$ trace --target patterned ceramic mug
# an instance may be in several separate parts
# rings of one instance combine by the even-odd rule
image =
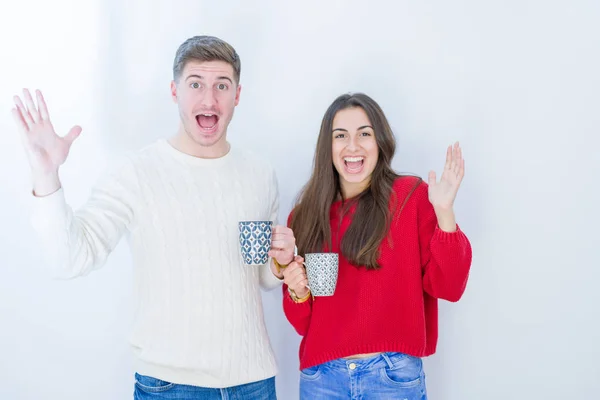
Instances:
[[[305,260],[304,264],[306,268],[308,282],[308,286],[313,296],[331,296],[334,294],[337,282],[338,274],[339,258],[337,253],[309,253],[304,256]]]
[[[262,265],[268,263],[268,253],[271,247],[272,228],[273,222],[271,221],[239,221],[239,238],[241,254],[246,265]]]

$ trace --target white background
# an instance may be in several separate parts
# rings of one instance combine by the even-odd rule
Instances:
[[[253,148],[277,166],[281,192],[281,219],[286,217],[296,193],[308,178],[320,120],[330,102],[340,93],[363,90],[378,101],[390,119],[399,143],[394,168],[425,176],[430,169],[442,170],[446,145],[458,139],[463,145],[467,171],[456,206],[459,222],[472,241],[474,256],[471,278],[463,299],[458,304],[441,303],[439,351],[425,361],[430,400],[556,399],[593,399],[600,393],[600,325],[598,318],[600,268],[598,195],[600,104],[600,3],[591,0],[419,1],[304,1],[301,7],[280,2],[205,1],[125,1],[31,0],[0,5],[0,179],[0,399],[76,399],[97,400],[133,398],[133,373],[127,340],[131,318],[132,273],[128,249],[123,241],[102,270],[73,281],[52,281],[45,273],[44,260],[28,223],[29,171],[10,115],[11,97],[24,87],[43,89],[57,130],[64,133],[75,123],[85,128],[61,174],[69,202],[76,207],[84,201],[92,185],[111,157],[174,133],[179,117],[169,95],[172,62],[177,46],[190,35],[217,34],[235,46],[242,58],[242,96],[228,135],[234,145]],[[297,399],[298,338],[282,314],[280,291],[264,294],[268,326],[281,370],[277,382],[280,399]]]

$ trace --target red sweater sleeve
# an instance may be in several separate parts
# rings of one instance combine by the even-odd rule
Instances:
[[[284,313],[287,319],[300,336],[305,336],[308,330],[309,325],[312,313],[312,295],[308,300],[301,303],[295,303],[290,296],[287,284],[282,284],[283,296],[283,305]],[[289,228],[293,211],[293,209],[288,216],[287,221],[287,225]]]
[[[465,290],[470,270],[472,258],[472,250],[470,242],[458,225],[456,232],[446,232],[441,230],[437,223],[437,218],[433,208],[428,198],[428,186],[424,181],[415,192],[418,203],[418,216],[421,263],[423,270],[423,283],[425,292],[435,298],[456,302],[461,298]]]
[[[305,336],[308,331],[312,313],[312,295],[308,300],[301,303],[295,303],[291,298],[286,284],[283,284],[283,308],[287,319],[300,336]]]

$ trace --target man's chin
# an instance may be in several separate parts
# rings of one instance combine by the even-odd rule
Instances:
[[[221,132],[207,133],[201,131],[195,132],[191,135],[194,142],[204,147],[210,147],[219,143],[222,136]]]

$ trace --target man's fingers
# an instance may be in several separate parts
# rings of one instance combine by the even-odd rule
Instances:
[[[272,248],[271,249],[268,253],[269,256],[278,260],[283,259],[288,259],[290,254],[289,250]]]
[[[285,235],[293,235],[293,231],[289,228],[285,226],[281,225],[277,225],[273,228],[272,233],[274,235],[282,234]]]
[[[82,131],[82,128],[78,126],[74,126],[68,133],[65,137],[65,139],[69,144],[70,146],[74,141],[76,139],[77,139]]]
[[[25,103],[34,122],[40,122],[41,118],[37,108],[34,103],[33,99],[29,90],[25,89],[24,88],[23,92],[25,100]]]
[[[40,90],[36,90],[36,94],[40,115],[43,120],[49,120],[49,114],[48,109],[41,91]]]
[[[271,248],[276,249],[282,249],[285,243],[284,241],[278,240],[272,240],[271,244]]]
[[[271,249],[268,253],[269,257],[277,259],[282,256],[283,252],[282,250],[271,248]]]
[[[28,129],[33,125],[33,120],[29,112],[23,103],[20,97],[18,96],[14,96],[13,98],[14,102],[21,114],[26,124]]]
[[[280,241],[286,240],[286,239],[294,236],[291,236],[291,235],[283,233],[273,233],[271,237],[271,238],[274,242],[275,240]]]
[[[20,131],[25,135],[28,131],[28,127],[19,109],[15,107],[11,111],[12,117]]]
[[[275,240],[271,242],[271,247],[278,250],[292,250],[294,247],[294,243],[293,241]]]

